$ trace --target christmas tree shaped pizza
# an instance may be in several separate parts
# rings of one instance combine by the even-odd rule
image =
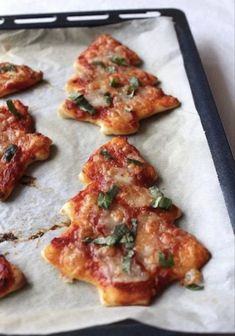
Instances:
[[[153,167],[145,161],[136,148],[129,144],[125,138],[117,137],[97,150],[89,159],[85,165],[81,174],[82,180],[89,185],[64,205],[61,211],[71,219],[71,225],[60,237],[54,238],[48,246],[44,248],[43,255],[46,260],[59,269],[63,275],[71,280],[75,279],[88,282],[96,286],[99,292],[102,303],[108,305],[129,305],[142,304],[146,305],[167,286],[174,281],[180,280],[183,285],[193,289],[202,289],[202,277],[200,269],[209,259],[209,252],[196,238],[176,226],[173,222],[182,215],[180,211],[155,185],[157,175]]]
[[[179,101],[175,98],[164,93],[161,89],[156,87],[157,81],[156,77],[138,68],[141,62],[137,54],[110,36],[108,35],[101,35],[79,56],[75,63],[76,73],[67,83],[66,88],[70,95],[60,107],[59,112],[62,117],[75,119],[81,121],[85,121],[99,125],[103,134],[129,134],[137,132],[139,127],[139,120],[149,117],[153,115],[179,106]]]
[[[51,142],[49,138],[39,133],[35,133],[34,130],[32,118],[28,112],[28,107],[24,105],[18,100],[7,100],[7,106],[0,106],[0,200],[4,200],[8,197],[23,174],[28,165],[37,160],[44,160],[48,158]]]

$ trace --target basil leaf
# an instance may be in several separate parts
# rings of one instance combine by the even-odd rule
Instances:
[[[157,208],[158,206],[159,208],[167,210],[171,208],[172,204],[172,200],[166,197],[162,197],[158,203],[158,204]]]
[[[115,73],[116,71],[116,67],[113,65],[109,66],[106,68],[106,70],[109,74],[110,73]]]
[[[124,272],[129,273],[130,273],[131,267],[131,262],[133,255],[134,257],[134,252],[133,250],[129,250],[126,256],[123,257],[122,262],[122,268]]]
[[[93,240],[92,243],[99,245],[110,246],[111,246],[115,245],[118,241],[117,237],[115,236],[108,236],[106,237],[100,237]]]
[[[104,208],[104,209],[108,209],[112,203],[113,200],[119,191],[119,189],[118,187],[114,185],[108,192],[104,193],[105,192],[100,192],[98,196],[97,202],[98,206]]]
[[[132,77],[129,79],[130,85],[131,83],[131,87],[134,91],[135,90],[140,86],[140,83],[137,77]]]
[[[103,68],[106,68],[105,64],[101,61],[97,61],[99,60],[95,61],[92,61],[91,63],[92,65],[99,66]]]
[[[128,88],[128,92],[127,97],[132,98],[133,98],[134,95],[137,89],[140,85],[140,83],[137,77],[131,77],[129,80],[130,84],[131,84]]]
[[[107,91],[104,95],[104,97],[106,104],[110,106],[112,103],[112,97],[110,93],[108,92]]]
[[[153,186],[149,188],[150,193],[151,193],[154,198],[154,199],[151,204],[151,207],[155,208],[159,208],[167,210],[171,208],[172,204],[172,200],[164,196],[164,194],[155,186]]]
[[[11,113],[15,116],[20,119],[22,116],[22,114],[18,112],[18,111],[15,106],[12,100],[10,99],[9,98],[6,102],[8,108]]]
[[[131,231],[134,236],[135,237],[137,233],[137,230],[138,222],[136,218],[133,218],[131,219],[132,227]]]
[[[112,78],[110,82],[111,87],[116,88],[120,87],[121,86],[119,81],[117,80],[119,79],[113,78]]]
[[[127,250],[127,254],[123,257],[122,262],[122,267],[123,271],[129,273],[131,269],[131,259],[134,255],[134,250],[133,250],[135,242],[135,237],[136,237],[138,221],[134,218],[132,218],[131,220],[132,226],[130,230],[126,224],[122,224],[116,225],[111,235],[104,237],[100,237],[93,239],[89,237],[87,237],[82,241],[85,243],[92,243],[97,245],[108,246],[113,246],[119,244],[123,244]]]
[[[144,162],[141,162],[141,161],[130,158],[127,158],[127,163],[132,164],[134,164],[139,166],[143,166],[144,164]]]
[[[95,109],[87,100],[84,96],[85,95],[79,94],[74,94],[76,95],[71,95],[70,98],[82,111],[87,112],[91,115],[95,115],[96,114],[96,110]]]
[[[13,157],[15,154],[18,148],[18,146],[14,144],[10,144],[6,149],[3,155],[3,160],[8,161],[6,162],[10,162]]]
[[[112,160],[113,158],[111,154],[109,153],[107,149],[102,149],[100,152],[100,154],[104,156],[107,160]]]
[[[16,72],[17,69],[15,65],[11,64],[4,64],[6,65],[1,65],[0,68],[0,74],[8,72]]]
[[[160,265],[164,268],[169,268],[173,266],[174,266],[174,260],[173,255],[169,254],[167,258],[166,254],[164,252],[160,251],[159,254],[159,261]]]
[[[204,285],[202,284],[197,284],[199,285],[195,284],[189,284],[191,285],[187,285],[186,288],[191,290],[196,291],[203,290],[204,289]]]
[[[85,238],[83,241],[83,242],[88,243],[93,243],[97,245],[111,246],[115,245],[120,242],[123,236],[124,235],[129,231],[128,226],[125,224],[118,224],[120,225],[116,225],[111,235],[104,237],[100,237],[93,239],[89,237]]]
[[[111,58],[111,61],[114,63],[118,65],[127,66],[128,64],[125,58],[123,57],[115,56]]]

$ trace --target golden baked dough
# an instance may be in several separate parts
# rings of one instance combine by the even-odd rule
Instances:
[[[191,274],[198,274],[200,269],[209,259],[209,252],[196,238],[177,227],[174,223],[176,219],[180,217],[181,211],[167,198],[159,191],[155,184],[156,174],[153,168],[142,158],[137,150],[127,142],[125,138],[117,137],[101,147],[92,155],[84,166],[82,175],[84,183],[89,183],[87,187],[63,206],[62,213],[67,215],[71,221],[70,227],[58,238],[54,238],[48,246],[44,248],[43,255],[46,260],[60,270],[65,277],[89,282],[96,286],[100,295],[101,302],[106,305],[133,305],[142,304],[146,305],[167,286],[174,281],[178,280],[186,284],[185,277]],[[118,173],[111,171],[114,167],[122,170],[123,178],[117,178]],[[192,278],[190,285],[195,283]]]
[[[8,100],[8,107],[2,106],[0,108],[0,200],[5,200],[10,194],[27,167],[31,163],[38,160],[44,160],[48,158],[50,146],[52,142],[49,138],[39,133],[34,133],[33,124],[32,119],[28,112],[28,107],[24,106],[19,100]]]
[[[7,62],[3,62],[5,63],[0,63],[0,97],[4,97],[13,93],[24,90],[32,86],[41,81],[43,77],[43,73],[40,71],[38,72],[33,70],[29,67],[25,65],[18,65]]]
[[[121,135],[134,133],[138,131],[140,120],[149,117],[153,115],[176,107],[180,104],[177,98],[165,94],[161,89],[156,87],[158,79],[154,76],[136,67],[140,62],[139,57],[132,51],[108,35],[101,35],[79,56],[75,63],[77,73],[66,83],[66,89],[70,96],[62,104],[59,109],[59,112],[62,117],[85,121],[99,125],[103,134],[110,134]]]

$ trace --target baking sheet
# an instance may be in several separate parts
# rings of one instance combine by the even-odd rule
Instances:
[[[234,330],[233,284],[234,280],[233,270],[234,240],[231,226],[205,136],[194,104],[186,75],[173,24],[171,18],[162,17],[157,19],[137,20],[114,25],[92,28],[85,28],[22,30],[0,33],[0,60],[27,64],[44,72],[46,81],[29,91],[14,95],[28,105],[36,121],[37,130],[50,137],[54,143],[50,160],[44,163],[34,164],[26,173],[36,177],[36,188],[19,185],[9,201],[0,205],[0,233],[12,231],[21,238],[21,242],[4,242],[0,244],[0,253],[8,253],[8,259],[20,266],[27,276],[29,284],[26,288],[0,301],[0,333],[45,333],[71,330],[131,318],[163,328],[185,331],[218,331],[228,332]],[[129,137],[129,141],[134,144],[157,169],[161,178],[160,186],[164,191],[183,211],[184,215],[179,222],[180,226],[196,236],[211,252],[213,257],[203,270],[205,281],[205,290],[198,292],[189,291],[175,284],[169,288],[149,307],[123,307],[107,308],[100,305],[96,288],[81,282],[65,283],[59,278],[57,270],[43,261],[40,255],[41,249],[54,237],[60,234],[64,229],[49,231],[41,238],[34,240],[26,239],[39,230],[47,229],[55,224],[63,225],[64,219],[59,214],[59,210],[65,202],[82,188],[77,176],[82,166],[92,151],[111,138],[101,134],[96,126],[58,118],[56,112],[59,104],[65,99],[64,85],[69,76],[73,73],[72,64],[79,53],[102,32],[108,32],[135,50],[144,60],[144,69],[156,74],[161,81],[161,86],[167,93],[177,96],[182,103],[181,107],[175,110],[142,122],[140,133]]]

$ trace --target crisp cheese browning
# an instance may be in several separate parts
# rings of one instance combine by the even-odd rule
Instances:
[[[38,72],[25,65],[17,65],[9,62],[0,63],[0,97],[4,97],[16,92],[24,90],[32,86],[41,81],[43,77],[43,73],[40,71]]]
[[[54,238],[48,246],[44,248],[43,255],[46,260],[59,269],[62,274],[70,279],[75,279],[88,282],[96,286],[100,295],[101,302],[106,305],[127,305],[148,304],[167,286],[174,281],[178,280],[184,282],[185,276],[191,274],[200,274],[199,270],[209,259],[209,252],[196,238],[175,225],[175,220],[180,217],[181,212],[155,185],[156,174],[153,168],[142,157],[138,151],[123,138],[118,137],[105,144],[92,155],[84,166],[82,175],[84,183],[90,183],[73,198],[64,205],[61,211],[71,219],[71,225],[61,236]],[[113,168],[121,169],[123,173],[123,179],[116,178],[119,173],[111,172]]]
[[[154,168],[145,160],[143,158],[135,147],[128,143],[127,138],[118,136],[114,138],[109,142],[101,147],[92,154],[84,166],[80,175],[80,179],[87,184],[93,181],[97,181],[100,183],[104,182],[105,183],[112,181],[117,185],[122,184],[134,184],[148,187],[154,184],[157,178],[157,174]]]
[[[69,93],[69,97],[62,104],[59,109],[60,115],[66,118],[72,118],[81,121],[86,121],[101,126],[101,131],[105,134],[130,134],[138,131],[140,120],[149,117],[153,115],[179,106],[179,101],[175,97],[165,94],[161,89],[156,87],[158,81],[157,77],[142,70],[137,67],[141,62],[137,54],[108,35],[101,35],[79,56],[75,63],[76,73],[66,84],[66,89]]]
[[[0,200],[4,200],[8,197],[23,174],[28,165],[37,160],[44,160],[48,158],[51,141],[49,138],[39,133],[34,132],[32,119],[28,112],[28,107],[24,106],[19,100],[10,100],[8,103],[8,107],[4,106],[0,106],[0,187]]]

